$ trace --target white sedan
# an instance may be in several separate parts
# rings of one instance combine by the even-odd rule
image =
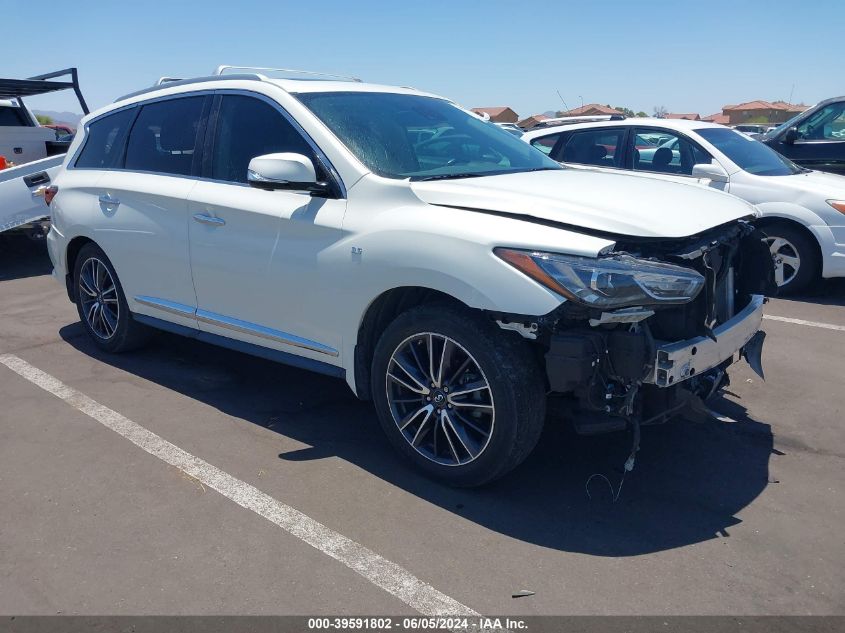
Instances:
[[[759,224],[768,235],[778,283],[782,292],[798,292],[819,276],[826,278],[845,276],[845,177],[801,168],[765,145],[727,127],[699,121],[652,119],[629,119],[549,128],[525,134],[522,138],[554,159],[572,167],[612,171],[627,170],[646,176],[704,185],[734,194],[756,205],[762,215]]]

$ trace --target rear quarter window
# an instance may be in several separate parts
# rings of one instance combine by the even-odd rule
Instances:
[[[78,168],[101,169],[115,167],[121,155],[129,127],[134,119],[136,108],[128,108],[98,119],[88,126],[88,132],[81,152],[74,166]]]
[[[550,155],[554,147],[561,135],[561,133],[539,137],[532,140],[530,144],[548,156]]]
[[[0,126],[7,127],[30,127],[31,123],[28,122],[28,118],[21,107],[8,106],[0,106]]]

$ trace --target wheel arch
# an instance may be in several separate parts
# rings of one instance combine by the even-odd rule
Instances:
[[[373,354],[380,334],[398,316],[410,309],[425,304],[444,303],[470,310],[474,309],[453,296],[441,291],[421,286],[401,286],[384,291],[371,302],[363,314],[358,328],[354,359],[354,381],[356,395],[363,400],[371,400],[370,377]]]
[[[73,273],[78,255],[81,250],[86,244],[91,243],[96,244],[96,242],[87,236],[78,236],[71,239],[65,250],[65,282],[69,300],[74,304],[76,300],[74,286],[72,279]]]

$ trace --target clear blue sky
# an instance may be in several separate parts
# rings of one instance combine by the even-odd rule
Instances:
[[[660,104],[672,112],[717,113],[722,105],[756,99],[788,99],[794,83],[793,101],[809,103],[845,93],[841,64],[845,7],[843,0],[815,0],[801,4],[780,0],[589,2],[473,2],[430,0],[409,2],[245,0],[224,2],[44,0],[34,4],[13,0],[0,0],[0,30],[3,48],[0,76],[23,77],[69,66],[78,66],[84,92],[92,108],[104,105],[120,95],[152,84],[161,75],[185,77],[209,74],[218,63],[289,67],[357,75],[368,81],[412,86],[449,97],[468,107],[510,105],[522,117],[562,106],[555,90],[559,90],[570,108],[593,101],[650,112]],[[58,110],[72,108],[75,102],[70,94],[33,99],[34,108]]]

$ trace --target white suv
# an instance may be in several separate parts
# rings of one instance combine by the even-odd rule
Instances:
[[[50,196],[53,222],[48,241],[56,278],[64,283],[87,331],[99,348],[116,353],[138,345],[154,327],[343,378],[360,398],[372,400],[392,444],[430,475],[453,485],[476,486],[505,474],[529,455],[543,427],[547,393],[562,393],[577,429],[583,432],[623,429],[666,420],[694,395],[709,396],[727,383],[725,371],[740,351],[759,368],[763,295],[773,286],[772,260],[753,225],[754,207],[730,195],[675,183],[565,169],[513,135],[442,98],[414,90],[339,80],[268,79],[266,74],[222,74],[170,83],[127,96],[85,118]]]

